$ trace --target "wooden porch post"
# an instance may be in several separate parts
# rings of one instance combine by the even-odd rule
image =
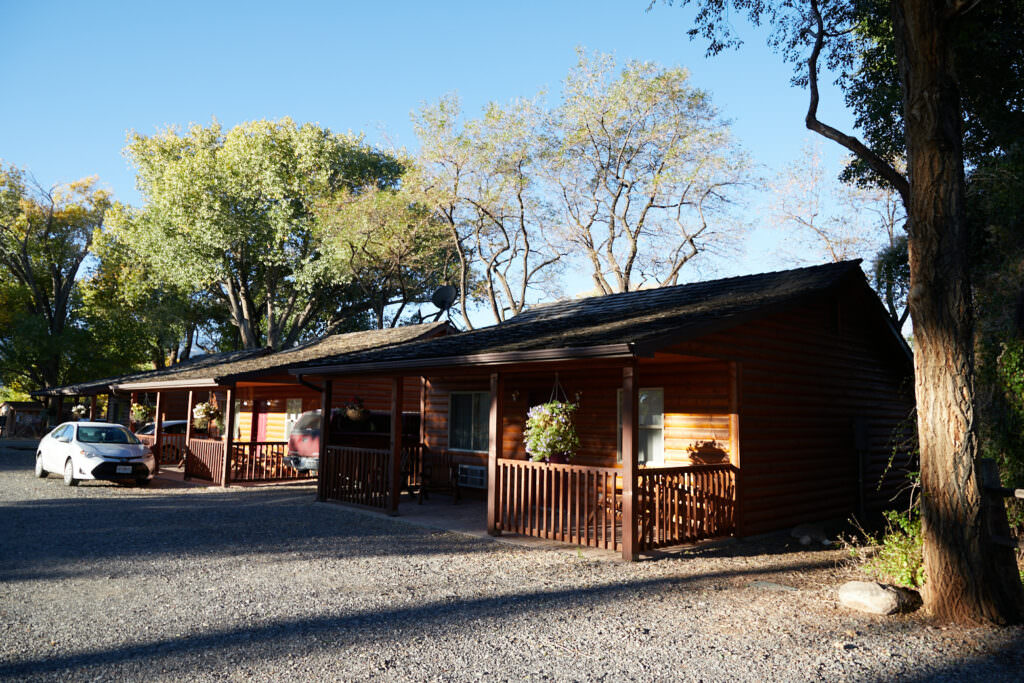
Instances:
[[[184,473],[183,478],[188,480],[188,475],[189,469],[188,464],[192,434],[193,420],[192,412],[195,405],[193,390],[189,390],[186,418],[185,442],[183,451],[184,455]]]
[[[97,400],[97,395],[93,394],[91,397],[90,403],[89,420],[94,422],[96,418]]]
[[[56,405],[56,424],[58,424],[62,421],[63,405],[64,398],[63,395],[58,395]]]
[[[498,495],[498,459],[502,457],[503,435],[503,376],[496,372],[490,374],[490,406],[488,431],[489,439],[488,462],[487,515],[487,529],[489,534],[493,536],[500,535],[501,531],[498,524],[500,499]]]
[[[160,465],[162,441],[162,435],[161,435],[163,420],[162,409],[163,405],[162,400],[162,392],[158,391],[156,395],[156,400],[154,424],[154,443],[153,450],[155,455],[156,473],[160,472]]]
[[[391,441],[388,514],[397,516],[401,489],[402,423],[402,410],[404,395],[404,377],[396,376],[392,378],[391,426]]]
[[[250,441],[253,454],[256,452],[256,445],[258,438],[258,430],[259,414],[255,388],[251,387],[248,392],[251,400],[250,421]]]
[[[317,500],[325,501],[332,470],[327,464],[327,448],[330,440],[331,414],[333,399],[333,381],[325,378],[321,395],[321,423],[319,447],[319,456],[317,490]]]
[[[735,500],[735,535],[740,537],[743,527],[741,484],[742,475],[741,460],[740,425],[739,417],[741,368],[739,362],[733,361],[730,364],[730,447],[731,463],[735,468],[735,486],[734,490]]]
[[[638,407],[637,367],[635,363],[622,368],[622,408],[621,415],[623,488],[622,497],[622,556],[624,560],[631,561],[636,560],[638,555],[637,520],[636,514],[637,510],[635,495],[637,484],[638,456]]]
[[[229,387],[226,391],[225,407],[223,412],[225,416],[224,423],[223,446],[224,451],[223,455],[222,478],[221,486],[227,488],[230,482],[231,460],[233,445],[234,411],[233,399],[234,393],[233,388]]]

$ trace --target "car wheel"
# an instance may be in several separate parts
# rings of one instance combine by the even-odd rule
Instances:
[[[41,453],[37,453],[35,464],[35,476],[39,478],[43,478],[47,477],[48,473],[43,467],[42,464]]]
[[[63,480],[65,485],[70,486],[77,486],[80,481],[74,478],[74,466],[72,460],[69,458],[65,463]]]

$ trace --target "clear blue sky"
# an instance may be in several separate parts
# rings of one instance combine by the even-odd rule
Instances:
[[[61,2],[0,0],[0,61],[5,78],[0,116],[0,159],[30,169],[45,186],[96,174],[122,201],[138,202],[133,175],[121,153],[127,130],[149,134],[168,124],[208,123],[214,116],[227,127],[246,120],[289,116],[298,121],[314,121],[338,131],[363,131],[370,142],[416,147],[409,112],[449,91],[457,92],[471,115],[488,101],[532,95],[542,87],[554,92],[574,60],[576,46],[613,53],[621,60],[638,59],[689,67],[694,84],[709,90],[756,161],[775,169],[795,157],[808,134],[803,125],[807,94],[788,85],[792,69],[764,47],[764,35],[748,29],[745,49],[705,60],[703,44],[686,39],[690,10],[660,6],[647,13],[648,0],[520,0],[505,2],[300,2]],[[835,92],[826,95],[821,118],[847,128],[850,118]],[[725,272],[760,271],[757,241],[744,263],[726,266]],[[840,153],[828,145],[824,147],[834,160]]]

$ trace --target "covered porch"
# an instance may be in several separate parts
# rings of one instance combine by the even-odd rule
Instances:
[[[483,514],[490,535],[515,534],[618,552],[628,560],[651,550],[737,534],[740,517],[738,490],[740,483],[738,365],[727,361],[668,354],[645,357],[601,357],[410,368],[386,374],[356,367],[314,368],[302,375],[322,387],[322,414],[338,411],[337,385],[354,377],[391,381],[391,425],[403,424],[401,406],[409,406],[409,384],[418,384],[419,438],[392,429],[387,449],[330,444],[333,437],[322,440],[319,499],[363,506],[397,514],[417,497],[402,498],[400,493],[444,485],[472,498],[474,478],[478,475],[483,508],[467,506],[464,515]],[[575,419],[581,445],[570,464],[532,462],[523,446],[523,427],[529,407],[547,401],[555,384],[579,407]]]

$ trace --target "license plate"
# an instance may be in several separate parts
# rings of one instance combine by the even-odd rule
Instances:
[[[128,465],[120,465],[116,467],[116,474],[130,474],[132,471],[132,466]]]

